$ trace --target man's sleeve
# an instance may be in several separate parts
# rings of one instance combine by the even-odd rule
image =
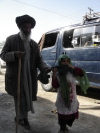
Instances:
[[[11,51],[11,45],[10,47],[11,43],[11,42],[9,38],[7,38],[4,46],[1,52],[1,56],[0,54],[1,59],[5,61],[6,62],[11,62],[15,61],[14,51]]]

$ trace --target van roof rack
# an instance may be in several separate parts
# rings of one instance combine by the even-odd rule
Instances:
[[[100,22],[100,12],[96,12],[96,13],[93,11],[94,10],[88,7],[89,11],[90,12],[85,14],[87,15],[83,16],[83,22],[81,23],[86,24],[91,23]]]

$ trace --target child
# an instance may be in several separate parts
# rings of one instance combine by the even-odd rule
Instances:
[[[54,68],[52,81],[52,85],[53,87],[58,89],[57,99],[56,100],[56,104],[58,115],[58,122],[60,126],[60,130],[59,133],[66,133],[68,131],[68,127],[66,126],[70,126],[71,127],[75,119],[78,119],[79,112],[78,111],[79,107],[79,103],[77,99],[76,90],[76,81],[75,77],[80,77],[80,78],[84,76],[84,71],[82,69],[72,66],[70,59],[70,58],[67,57],[67,55],[61,55],[58,60],[58,67],[56,68]],[[84,87],[86,89],[87,87],[88,86]],[[84,92],[86,92],[85,90]]]

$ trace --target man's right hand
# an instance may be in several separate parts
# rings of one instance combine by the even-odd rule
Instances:
[[[16,58],[22,58],[22,57],[25,53],[26,52],[16,51],[15,50],[14,54]]]

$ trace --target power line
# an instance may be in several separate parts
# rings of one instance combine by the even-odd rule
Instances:
[[[45,11],[50,13],[55,14],[62,17],[68,18],[69,17],[62,14],[49,10],[48,9],[39,7],[32,4],[27,3],[17,0],[12,0],[20,4],[27,5],[25,6],[30,6],[40,10]],[[73,20],[73,19],[72,18],[72,20]]]

